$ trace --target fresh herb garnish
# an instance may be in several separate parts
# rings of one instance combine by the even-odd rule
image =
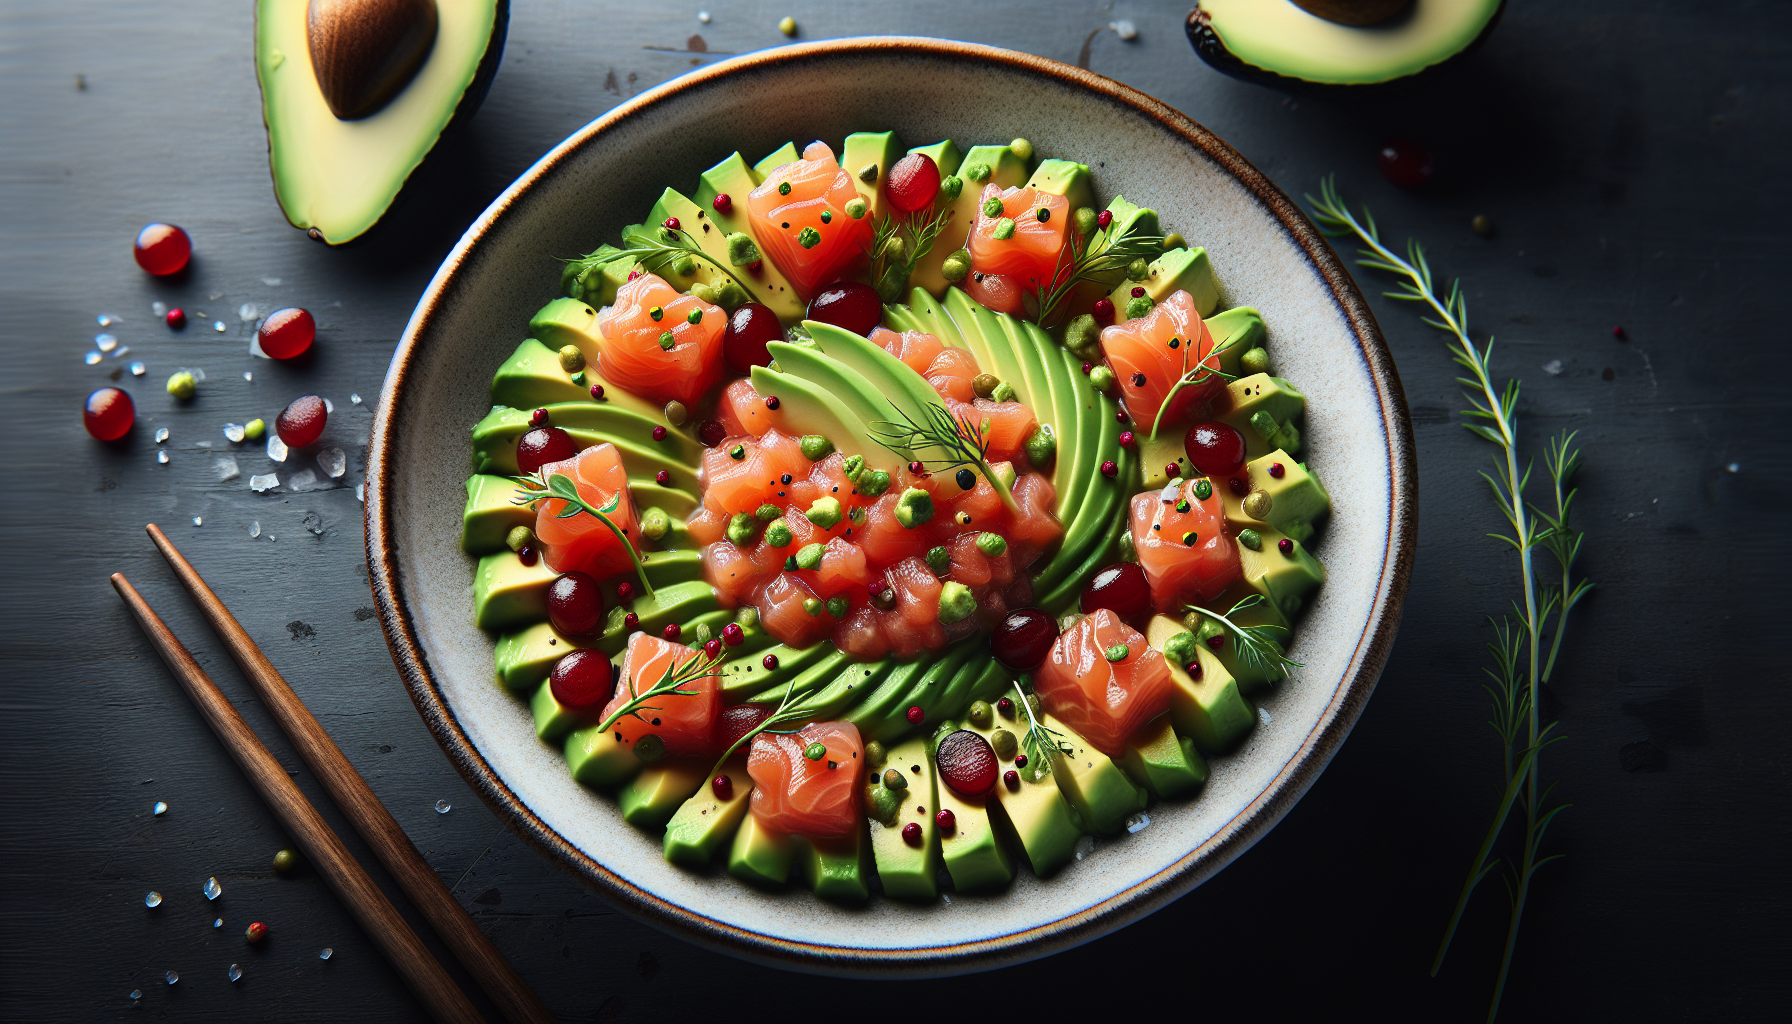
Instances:
[[[1276,634],[1283,631],[1280,627],[1262,624],[1249,626],[1240,625],[1233,620],[1240,613],[1269,604],[1269,600],[1261,594],[1252,594],[1235,603],[1227,613],[1222,613],[1195,605],[1186,605],[1183,611],[1197,613],[1221,625],[1233,635],[1239,660],[1242,665],[1269,678],[1284,678],[1290,668],[1302,667],[1302,663],[1295,662],[1287,658]]]
[[[989,420],[976,424],[962,414],[956,415],[939,402],[927,402],[922,409],[924,422],[918,423],[892,401],[892,409],[901,420],[880,420],[869,424],[870,433],[878,443],[895,453],[919,462],[928,473],[946,472],[961,467],[969,467],[981,473],[987,479],[1007,508],[1015,512],[1018,508],[1008,484],[997,475],[987,459],[989,443],[985,436]],[[937,449],[943,455],[932,459],[919,458],[919,453]]]
[[[1581,463],[1571,431],[1551,438],[1545,458],[1554,498],[1553,514],[1530,503],[1524,495],[1532,467],[1519,465],[1517,415],[1521,382],[1512,378],[1502,390],[1495,385],[1491,368],[1492,338],[1483,347],[1470,340],[1465,300],[1458,282],[1453,281],[1447,294],[1439,293],[1420,244],[1410,240],[1404,260],[1380,241],[1376,224],[1366,208],[1360,221],[1351,214],[1328,177],[1322,184],[1320,199],[1307,196],[1321,229],[1333,237],[1353,236],[1360,244],[1358,265],[1400,276],[1400,289],[1384,293],[1388,298],[1425,304],[1431,313],[1424,322],[1450,335],[1449,353],[1470,375],[1459,379],[1470,402],[1465,427],[1500,448],[1495,474],[1484,474],[1511,529],[1511,535],[1492,535],[1512,546],[1518,556],[1522,592],[1512,614],[1495,621],[1497,640],[1489,644],[1496,687],[1487,687],[1494,705],[1493,727],[1501,740],[1505,786],[1486,835],[1477,850],[1432,965],[1433,977],[1438,973],[1473,890],[1501,863],[1492,853],[1515,806],[1523,807],[1523,834],[1513,866],[1505,870],[1510,910],[1503,955],[1488,1014],[1490,1022],[1497,1014],[1510,969],[1526,898],[1537,869],[1562,855],[1539,856],[1546,829],[1568,805],[1546,806],[1554,786],[1541,787],[1539,759],[1544,748],[1561,738],[1549,736],[1555,724],[1539,720],[1539,687],[1550,679],[1570,611],[1593,586],[1572,573],[1584,536],[1567,522],[1575,493],[1570,484]],[[1540,546],[1554,556],[1562,573],[1559,585],[1540,582],[1533,564],[1533,551]],[[1555,632],[1546,661],[1541,646],[1553,613]]]
[[[623,489],[618,489],[606,506],[599,508],[586,503],[579,494],[575,483],[563,474],[556,473],[544,480],[541,476],[518,475],[511,478],[519,487],[521,493],[511,499],[514,504],[531,506],[549,498],[563,500],[566,505],[554,518],[569,518],[582,512],[596,517],[621,541],[630,558],[646,595],[654,596],[654,589],[645,571],[644,564],[636,548],[624,531],[609,516],[618,510],[623,496]]]
[[[884,281],[894,267],[900,268],[900,280],[906,282],[922,258],[930,251],[951,215],[951,205],[949,201],[929,217],[923,217],[919,211],[898,218],[887,214],[876,226],[873,238],[867,253],[873,266],[872,279],[875,284]],[[902,235],[899,253],[892,253],[891,241]],[[885,296],[887,301],[897,296]]]
[[[727,760],[742,746],[761,733],[780,735],[793,735],[800,730],[779,730],[771,727],[796,721],[813,714],[812,710],[799,704],[795,707],[790,706],[796,675],[792,674],[780,702],[771,715],[737,740],[717,759],[709,774],[712,778],[719,773]]]
[[[1022,749],[1028,759],[1029,778],[1036,781],[1051,771],[1053,757],[1061,752],[1060,741],[1054,738],[1062,734],[1042,724],[1034,714],[1029,695],[1023,691],[1019,683],[1012,684],[1018,706],[1022,708],[1027,720],[1027,727],[1022,740]]]
[[[1229,382],[1239,378],[1235,375],[1227,373],[1217,367],[1219,354],[1240,343],[1244,332],[1237,332],[1223,344],[1217,346],[1191,369],[1188,365],[1190,351],[1196,342],[1192,339],[1182,347],[1182,374],[1166,395],[1154,419],[1148,436],[1155,439],[1163,416],[1177,393],[1184,388],[1214,377]],[[1209,360],[1217,365],[1207,366]]]
[[[688,231],[661,226],[650,230],[646,229],[623,235],[626,248],[605,253],[601,250],[566,262],[579,268],[573,280],[580,280],[597,267],[620,261],[634,260],[651,273],[659,273],[669,264],[686,256],[702,260],[712,265],[733,280],[748,295],[754,294],[751,288],[728,266],[703,250]]]
[[[1162,254],[1165,236],[1158,234],[1146,234],[1136,229],[1137,222],[1130,222],[1124,234],[1114,235],[1104,232],[1098,243],[1091,245],[1089,236],[1082,235],[1072,226],[1069,232],[1071,240],[1060,253],[1051,276],[1034,290],[1028,303],[1035,308],[1034,321],[1044,326],[1058,306],[1078,284],[1123,271],[1136,259],[1148,259]]]
[[[622,717],[632,717],[648,723],[642,712],[662,711],[661,707],[646,704],[646,701],[665,696],[697,696],[700,691],[682,689],[684,684],[715,675],[715,671],[725,656],[722,651],[712,658],[705,651],[697,650],[694,656],[680,663],[673,659],[657,683],[645,690],[637,692],[632,678],[623,680],[628,689],[630,699],[620,708],[605,718],[598,729],[599,733],[607,732]]]

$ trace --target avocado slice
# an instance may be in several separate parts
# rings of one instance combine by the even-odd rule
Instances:
[[[649,830],[663,829],[677,810],[703,788],[708,779],[709,760],[680,758],[656,762],[643,768],[618,794],[618,805],[624,820],[637,827]]]
[[[736,152],[703,174],[694,201],[723,235],[744,233],[757,240],[748,212],[747,197],[764,177],[757,177],[740,154]],[[805,306],[780,270],[769,260],[763,260],[758,273],[735,271],[739,276],[753,285],[752,292],[756,299],[774,310],[786,325],[799,319]],[[729,196],[728,212],[715,209],[715,200],[720,194]]]
[[[1217,287],[1206,251],[1202,248],[1176,248],[1168,251],[1149,264],[1146,277],[1137,281],[1122,279],[1107,296],[1119,311],[1131,300],[1133,287],[1144,287],[1146,296],[1158,304],[1179,290],[1188,292],[1198,314],[1204,318],[1212,316],[1219,302]],[[1216,346],[1221,343],[1216,335]]]
[[[927,809],[950,811],[954,819],[953,828],[939,828],[942,860],[958,892],[1001,888],[1009,884],[1014,876],[1013,860],[1000,838],[991,818],[990,807],[994,795],[967,797],[956,792],[941,779],[935,790],[936,807]],[[956,729],[955,722],[942,722],[930,741],[928,759],[935,760],[939,742]]]
[[[869,428],[854,409],[826,384],[816,383],[799,374],[755,366],[748,377],[759,394],[779,398],[780,407],[775,414],[775,425],[794,435],[818,434],[831,439],[840,439],[840,443],[858,445],[858,440],[867,436]],[[901,459],[879,446],[872,446],[870,450],[855,452],[865,457],[869,466],[894,474],[901,465]],[[780,342],[772,342],[768,347],[795,348]],[[799,358],[799,363],[807,369],[811,364]]]
[[[639,263],[635,257],[625,255],[623,250],[608,244],[603,244],[584,259],[567,261],[562,271],[562,289],[568,298],[594,306],[612,305],[619,290]]]
[[[542,621],[501,635],[496,643],[494,657],[496,674],[500,682],[515,694],[532,694],[547,677],[553,665],[562,655],[584,646],[556,632],[548,622]]]
[[[605,627],[599,639],[590,646],[612,655],[620,653],[627,644],[629,631],[624,626],[625,615],[631,611],[638,616],[638,629],[649,634],[659,634],[668,623],[678,623],[683,627],[694,628],[696,618],[721,610],[714,589],[707,583],[699,579],[656,587],[654,595],[638,594],[627,608],[616,606],[609,608]]]
[[[1091,746],[1064,723],[1048,713],[1042,717],[1042,724],[1056,733],[1059,749],[1052,757],[1052,769],[1061,793],[1077,813],[1081,828],[1098,835],[1111,835],[1120,832],[1128,815],[1145,808],[1148,798],[1146,791],[1133,783],[1114,760]]]
[[[930,250],[917,261],[910,277],[910,286],[926,290],[932,296],[943,296],[948,286],[942,271],[944,259],[965,246],[976,219],[983,187],[993,182],[1000,190],[1019,186],[1027,180],[1028,166],[1008,145],[972,147],[951,171],[941,166],[942,176],[957,173],[963,178],[963,187],[958,198],[945,207],[946,219]],[[968,169],[979,164],[990,169],[990,175],[979,183],[963,175]],[[910,152],[927,152],[930,157],[936,146]]]
[[[663,839],[663,850],[667,861],[696,869],[709,864],[720,849],[733,838],[747,812],[753,783],[746,770],[747,754],[739,751],[725,763],[718,774],[727,776],[732,784],[729,800],[718,799],[712,786],[706,783],[679,807],[667,824]]]
[[[644,765],[635,755],[632,742],[622,738],[622,733],[598,731],[598,722],[569,733],[564,749],[565,758],[573,778],[584,785],[603,790],[612,789],[630,780]]]
[[[888,212],[885,208],[884,186],[889,169],[900,157],[900,148],[894,132],[869,133],[861,132],[846,136],[840,163],[850,176],[855,186],[868,205],[867,215],[875,222]],[[865,174],[867,168],[875,168],[867,181]]]
[[[1297,421],[1304,417],[1305,397],[1285,380],[1261,373],[1230,382],[1227,388],[1230,408],[1217,414],[1217,418],[1239,431],[1246,443],[1246,457],[1252,461],[1280,448],[1292,454],[1299,452],[1301,437]]]
[[[801,159],[801,154],[793,142],[788,142],[762,159],[751,168],[755,186],[763,182],[776,169]]]
[[[474,577],[475,624],[478,628],[500,630],[545,618],[547,614],[547,590],[557,574],[539,557],[533,565],[524,565],[517,554],[506,549],[480,558]]]
[[[1195,792],[1205,783],[1208,773],[1206,764],[1191,740],[1178,737],[1167,714],[1148,723],[1130,738],[1125,755],[1118,763],[1132,780],[1158,798],[1175,798]]]
[[[703,447],[685,428],[671,426],[662,415],[650,416],[616,403],[587,401],[559,403],[542,407],[548,412],[551,424],[569,432],[580,431],[592,436],[594,444],[606,441],[655,453],[661,461],[690,466],[701,462]],[[473,445],[478,457],[497,459],[498,450],[508,445],[513,462],[515,442],[532,427],[530,413],[514,408],[499,408],[493,410],[473,428]],[[653,440],[653,430],[662,426],[667,430],[663,440]]]
[[[755,815],[748,813],[735,833],[727,864],[729,874],[744,881],[763,886],[780,885],[788,880],[795,847],[795,838],[767,830]]]
[[[532,410],[549,404],[591,400],[589,384],[575,384],[559,363],[557,352],[533,337],[524,340],[494,375],[491,391],[492,404]]]
[[[468,0],[432,5],[436,12],[435,38],[411,77],[381,106],[354,120],[338,119],[320,86],[309,47],[308,5],[287,0],[257,0],[255,23],[255,64],[268,136],[269,161],[277,200],[290,223],[331,246],[355,241],[380,222],[445,134],[470,119],[484,97],[501,58],[507,29],[509,0]]]
[[[1244,473],[1245,493],[1263,489],[1271,498],[1271,508],[1261,521],[1298,542],[1305,542],[1315,534],[1315,523],[1330,512],[1329,496],[1317,477],[1285,451],[1278,449],[1248,462]],[[1215,491],[1221,495],[1228,520],[1256,520],[1243,512],[1243,498],[1223,482],[1215,480]]]
[[[562,744],[568,735],[577,728],[596,724],[594,718],[600,708],[576,709],[564,706],[553,695],[550,681],[542,681],[530,702],[531,713],[538,738],[551,744]]]
[[[999,833],[1010,846],[1023,852],[1035,876],[1046,877],[1074,859],[1075,844],[1081,833],[1052,773],[1047,771],[1036,774],[1031,769],[1015,769],[1019,781],[1012,787],[1003,779],[994,790],[995,822]],[[967,723],[966,727],[989,739],[1001,728],[1020,739],[1025,733],[1024,721],[1017,715],[1013,717],[994,716],[988,726],[980,728]],[[1003,764],[1004,773],[1011,766]]]
[[[869,899],[870,894],[866,866],[869,850],[865,830],[862,826],[847,838],[817,839],[801,836],[791,836],[794,865],[807,879],[815,896],[834,902],[859,904]]]
[[[882,787],[880,771],[897,770],[907,782],[897,816],[888,824],[873,818],[868,823],[875,864],[886,897],[929,904],[939,898],[938,876],[942,863],[938,828],[932,809],[937,807],[937,775],[928,740],[918,736],[890,749],[885,760],[869,778],[870,787]],[[921,842],[911,846],[901,834],[910,823],[921,829]]]
[[[757,274],[731,266],[726,237],[736,230],[754,234],[750,220],[745,214],[746,194],[742,193],[739,207],[732,209],[730,216],[724,217],[710,204],[706,208],[668,187],[649,213],[645,226],[637,225],[624,228],[622,234],[625,242],[640,234],[648,234],[671,217],[678,217],[682,228],[706,254],[731,271],[737,282],[744,285],[754,301],[767,305],[785,322],[800,316],[805,308],[782,274],[764,264]],[[729,277],[713,264],[696,259],[696,275],[682,279],[673,274],[670,266],[655,267],[653,271],[683,291],[699,279],[718,285]]]
[[[1173,659],[1167,658],[1173,685],[1169,713],[1170,720],[1179,735],[1192,739],[1205,754],[1216,755],[1230,751],[1256,723],[1256,714],[1241,695],[1236,680],[1205,644],[1196,646],[1196,671],[1186,670]],[[1171,637],[1186,631],[1181,622],[1168,616],[1156,615],[1150,621],[1147,628],[1148,643],[1160,651]]]
[[[1090,168],[1084,164],[1058,159],[1048,159],[1040,162],[1027,183],[1027,187],[1049,194],[1061,196],[1068,200],[1072,211],[1082,207],[1092,207],[1095,203]]]
[[[780,643],[767,648],[759,658],[731,658],[724,662],[721,672],[724,704],[736,704],[761,696],[775,704],[792,678],[820,662],[836,665],[844,663],[846,657],[830,644],[814,644],[806,648],[796,649]],[[763,666],[766,657],[776,658],[776,668],[768,669]],[[754,627],[762,633],[763,627]]]
[[[518,492],[518,485],[508,478],[486,474],[475,474],[466,481],[467,500],[463,514],[462,549],[469,554],[479,555],[503,549],[508,532],[516,526],[533,527],[537,515],[525,506],[516,504],[512,499]]]
[[[1200,0],[1188,16],[1185,31],[1200,57],[1221,73],[1280,90],[1310,93],[1344,85],[1357,90],[1404,79],[1449,63],[1476,48],[1492,31],[1504,6],[1503,0],[1465,0],[1455,3],[1420,2],[1410,5],[1410,15],[1397,15],[1380,24],[1351,26],[1309,12],[1329,5],[1314,3],[1265,3],[1260,0]]]

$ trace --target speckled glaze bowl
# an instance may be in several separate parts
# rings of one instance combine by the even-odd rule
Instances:
[[[1393,362],[1367,305],[1337,258],[1295,203],[1228,145],[1177,111],[1114,81],[1052,61],[977,45],[916,38],[875,38],[816,43],[751,54],[695,71],[618,106],[546,154],[469,228],[423,295],[395,353],[372,427],[365,540],[378,611],[395,661],[418,709],[458,770],[513,830],[631,914],[687,940],[778,967],[837,975],[916,976],[976,971],[1042,956],[1105,934],[1162,907],[1213,875],[1267,832],[1316,780],[1360,714],[1389,652],[1405,591],[1415,539],[1415,470],[1410,424]],[[489,408],[488,382],[537,309],[555,296],[561,258],[586,252],[638,219],[667,184],[689,190],[702,170],[738,148],[752,160],[787,141],[838,140],[854,130],[895,130],[907,146],[949,138],[976,143],[1028,137],[1041,154],[1091,162],[1103,204],[1117,192],[1158,210],[1166,227],[1207,248],[1226,305],[1261,309],[1277,371],[1307,395],[1310,461],[1330,489],[1334,510],[1315,547],[1330,576],[1300,623],[1291,656],[1305,665],[1263,701],[1260,723],[1237,753],[1212,760],[1212,778],[1197,800],[1153,805],[1146,829],[1105,841],[1049,880],[1023,873],[1007,891],[918,907],[877,899],[864,909],[828,905],[801,886],[767,894],[720,872],[690,873],[663,860],[658,839],[623,823],[614,800],[576,785],[557,750],[535,739],[528,709],[494,682],[493,638],[472,627],[471,560],[457,545],[472,426]]]

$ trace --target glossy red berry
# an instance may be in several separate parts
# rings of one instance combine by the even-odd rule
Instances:
[[[1100,467],[1100,471],[1105,477],[1112,478],[1117,475],[1118,468],[1117,463],[1111,460],[1107,460],[1102,463]]]
[[[744,632],[741,626],[735,623],[729,623],[723,627],[721,638],[727,646],[737,646],[744,642]]]
[[[1244,463],[1246,452],[1245,441],[1240,432],[1227,424],[1219,422],[1200,422],[1190,427],[1185,436],[1184,449],[1195,471],[1211,477],[1235,474]]]
[[[764,304],[749,302],[737,307],[728,317],[723,342],[723,354],[728,367],[735,373],[746,375],[753,366],[768,366],[772,360],[766,346],[771,342],[784,340],[784,329],[776,314]]]
[[[551,416],[547,409],[543,408],[537,408],[532,412],[530,421],[532,426],[537,427],[542,427],[550,425],[551,421]]]
[[[530,567],[536,565],[540,557],[536,549],[533,546],[525,545],[517,550],[518,559],[522,565]]]
[[[1268,470],[1270,477],[1279,479],[1284,477],[1286,472],[1284,465],[1279,463],[1272,463]]]
[[[1111,300],[1103,298],[1096,301],[1093,305],[1092,314],[1098,322],[1111,322],[1115,315],[1115,306]]]
[[[267,937],[269,929],[265,923],[257,921],[250,923],[245,932],[245,937],[249,943],[259,943]]]
[[[1146,576],[1138,563],[1120,562],[1105,567],[1092,577],[1081,594],[1079,608],[1085,615],[1104,608],[1109,609],[1124,618],[1135,618],[1145,615],[1150,609],[1150,589]]]
[[[897,161],[887,172],[885,190],[892,206],[902,212],[909,213],[931,206],[941,189],[941,175],[938,167],[931,158],[923,154],[911,153]]]
[[[650,432],[652,439],[657,442],[661,442],[665,440],[668,433],[665,427],[656,425]]]
[[[955,815],[950,809],[940,809],[935,816],[935,824],[943,831],[950,832],[955,829],[956,821]]]
[[[703,643],[703,649],[705,656],[712,660],[719,658],[723,650],[723,644],[721,640],[717,638],[713,638]]]
[[[1140,298],[1146,296],[1146,290],[1141,286],[1134,286],[1130,291],[1130,297],[1135,298]]]
[[[312,394],[294,400],[276,419],[276,430],[281,440],[290,448],[300,448],[312,444],[321,436],[327,421],[327,408],[321,398]]]
[[[725,774],[719,774],[711,782],[711,787],[716,799],[725,802],[731,800],[733,795],[733,785],[731,777]],[[725,195],[717,198],[724,199]]]
[[[883,311],[881,300],[872,286],[858,282],[842,281],[824,287],[807,306],[807,319],[832,325],[862,336],[868,336],[881,322]]]
[[[901,832],[902,837],[907,845],[918,848],[922,845],[924,837],[922,826],[916,822],[909,822],[903,828]]]
[[[151,223],[143,228],[136,237],[133,249],[135,259],[141,268],[154,275],[165,276],[177,273],[188,265],[192,249],[190,237],[184,230],[176,226],[162,223]]]
[[[600,384],[593,384],[590,388],[590,392],[594,401],[603,401],[605,397],[605,388]]]
[[[1005,772],[1003,776],[1003,780],[1005,784],[1010,791],[1017,791],[1019,788],[1019,776],[1017,771],[1010,769]]]
[[[184,329],[187,323],[187,317],[183,310],[176,308],[168,311],[165,318],[165,322],[170,329],[177,330]]]
[[[767,396],[764,401],[766,408],[771,411],[775,411],[779,409],[781,405],[780,399],[776,396]]]
[[[586,637],[600,632],[603,622],[603,600],[600,586],[595,578],[581,571],[570,571],[560,575],[549,585],[547,599],[549,619],[554,630],[567,637]]]
[[[778,669],[779,661],[775,654],[766,654],[762,660],[763,667],[768,670],[773,670]]]
[[[1383,144],[1378,155],[1378,166],[1383,176],[1391,183],[1403,188],[1416,188],[1425,184],[1432,175],[1432,165],[1429,153],[1416,142],[1405,138],[1392,138]]]
[[[725,193],[718,193],[712,201],[712,206],[716,212],[726,215],[730,213],[732,209],[732,203],[730,195]]]
[[[1035,671],[1044,662],[1058,636],[1057,624],[1048,614],[1037,608],[1012,609],[993,630],[991,637],[992,656],[1006,668],[1015,673]],[[1003,702],[1012,707],[1007,698],[1002,698]]]
[[[639,628],[639,617],[637,613],[631,612],[625,613],[624,622],[625,632],[631,632]]]
[[[1289,538],[1284,537],[1278,540],[1278,551],[1285,556],[1291,556],[1294,550],[1294,542]]]
[[[1097,214],[1096,222],[1099,229],[1105,229],[1111,224],[1113,215],[1111,211],[1103,210]]]
[[[83,424],[88,433],[98,440],[111,441],[118,439],[128,432],[134,424],[134,403],[129,394],[118,388],[105,387],[96,390],[87,397],[83,411]]]
[[[600,706],[609,700],[615,680],[612,665],[607,656],[598,651],[581,649],[569,652],[556,662],[549,676],[550,692],[557,703],[568,708],[591,708]]]
[[[625,581],[618,584],[616,588],[616,592],[619,603],[628,603],[634,598],[635,592],[633,584],[629,582]]]
[[[1122,447],[1131,448],[1136,444],[1136,439],[1135,435],[1132,431],[1128,430],[1122,432],[1119,436],[1119,443]]]
[[[999,713],[1006,717],[1013,717],[1014,706],[1012,700],[1006,697],[1002,697],[998,701],[996,706]]]
[[[657,483],[662,486],[670,485],[672,481],[671,474],[666,470],[663,469],[656,472],[655,478]]]
[[[544,426],[529,430],[517,440],[517,461],[519,471],[523,474],[534,474],[544,465],[573,458],[578,450],[575,442],[566,431],[558,427]]]
[[[1249,488],[1247,483],[1239,477],[1229,477],[1227,480],[1228,488],[1236,495],[1242,497],[1249,493]]]
[[[1014,757],[1013,762],[1017,767],[1023,768],[1028,764],[1028,757],[1023,753],[1019,753]]]
[[[977,797],[986,794],[996,784],[998,772],[998,760],[989,743],[980,734],[967,730],[958,730],[945,737],[937,746],[936,761],[941,777],[954,792],[966,797]]]
[[[301,308],[285,308],[270,314],[258,328],[257,343],[263,353],[272,358],[282,360],[296,358],[309,350],[316,336],[316,325],[312,314]]]
[[[663,223],[664,227],[668,230],[673,231],[678,231],[681,227],[681,223],[677,217],[667,217]]]
[[[918,725],[922,724],[925,720],[925,712],[920,706],[912,706],[907,709],[906,715],[907,719],[911,724]]]
[[[662,635],[664,639],[670,642],[675,642],[679,640],[682,632],[680,625],[677,623],[667,623],[662,630]]]
[[[1173,479],[1181,477],[1181,466],[1177,463],[1168,463],[1165,468],[1166,476]]]

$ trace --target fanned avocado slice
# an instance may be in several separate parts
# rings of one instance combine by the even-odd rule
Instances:
[[[1288,3],[1257,0],[1201,0],[1189,13],[1185,29],[1197,53],[1219,72],[1283,91],[1314,92],[1337,86],[1360,88],[1402,80],[1448,63],[1476,48],[1496,26],[1505,0],[1416,0],[1409,4],[1370,0],[1296,0]]]
[[[255,61],[269,143],[269,158],[276,196],[289,222],[332,246],[357,240],[382,219],[444,134],[469,119],[483,99],[502,56],[508,20],[508,0],[465,0],[427,5],[436,12],[433,39],[412,76],[378,107],[351,120],[338,118],[326,96],[313,63],[307,8],[325,5],[284,0],[259,0],[256,8]],[[352,61],[336,59],[325,66],[326,78],[356,77]]]

